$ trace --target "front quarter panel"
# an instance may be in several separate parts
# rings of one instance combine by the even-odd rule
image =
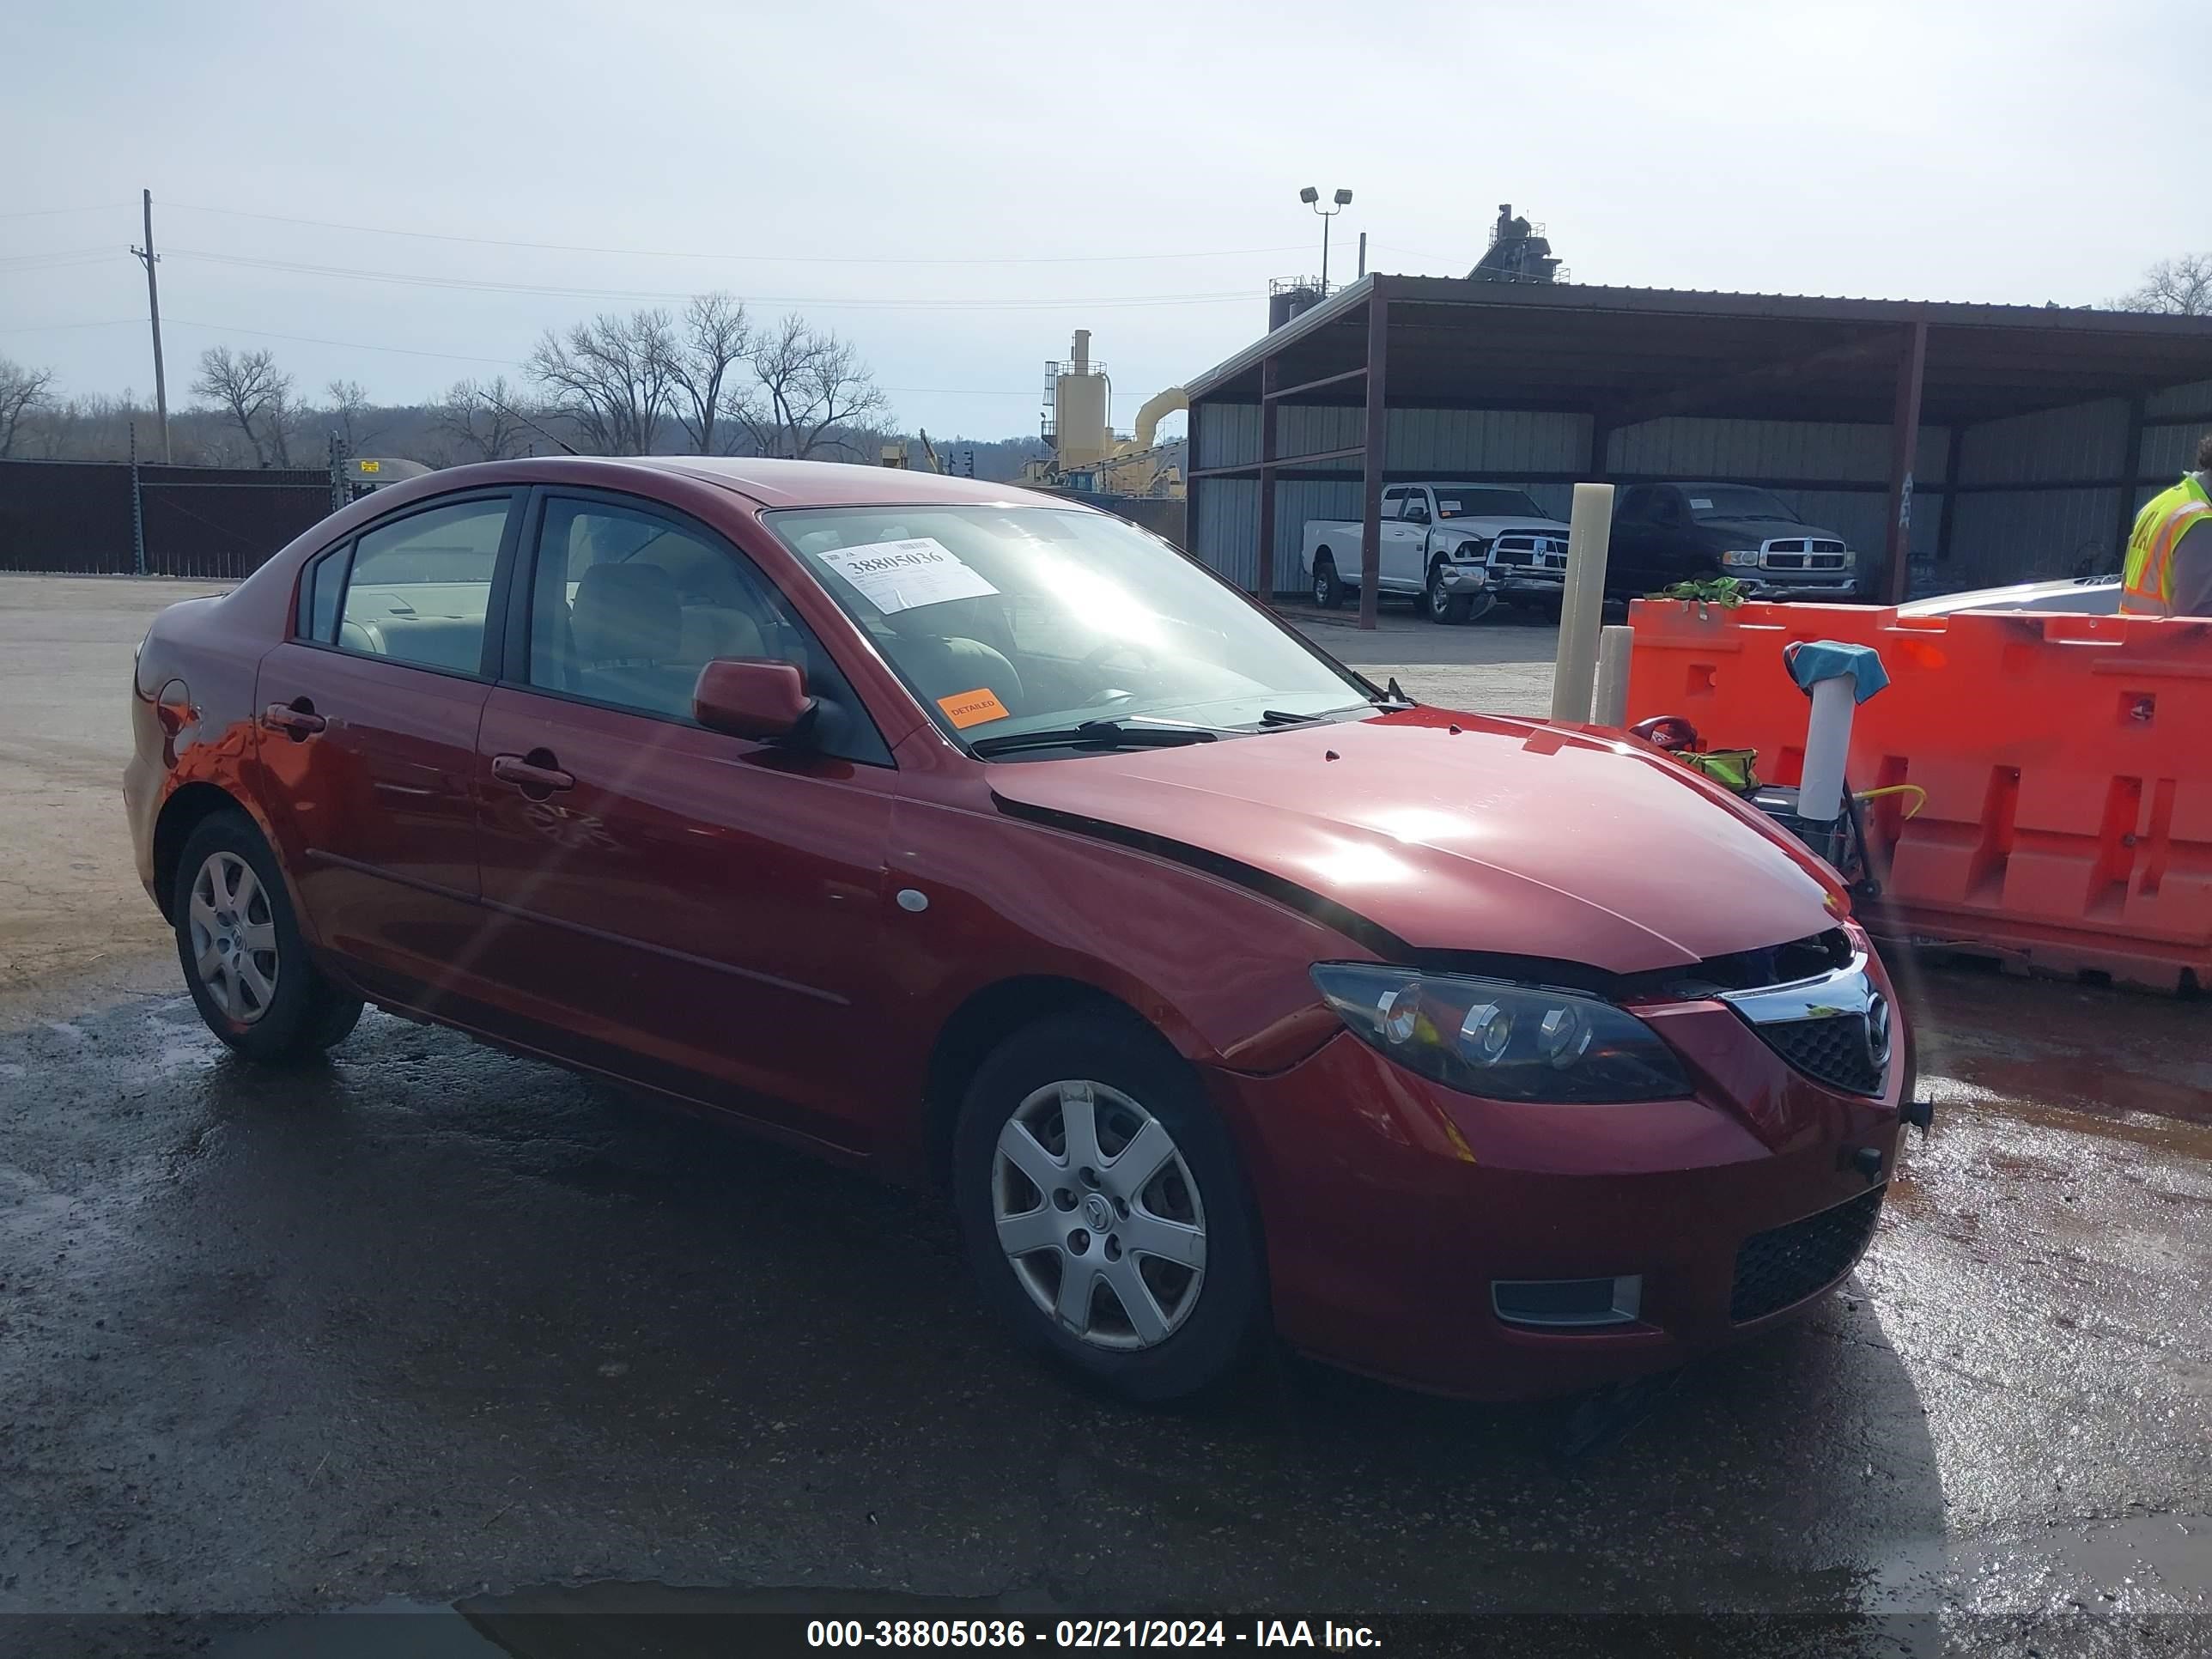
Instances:
[[[1037,977],[1075,981],[1127,1004],[1196,1066],[1255,1073],[1279,1071],[1310,1054],[1341,1026],[1316,992],[1307,971],[1314,961],[1371,957],[1331,927],[1223,880],[1152,854],[1001,815],[984,793],[970,802],[907,797],[896,809],[890,885],[925,896],[926,910],[890,908],[893,960],[909,1018],[896,1022],[891,1068],[908,1079],[922,1074],[937,1034],[971,997],[1004,981]]]

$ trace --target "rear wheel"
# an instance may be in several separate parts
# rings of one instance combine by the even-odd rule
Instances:
[[[1325,550],[1317,555],[1314,564],[1311,590],[1312,602],[1319,608],[1331,611],[1342,604],[1345,590],[1339,578],[1332,556]]]
[[[1424,598],[1424,609],[1430,620],[1440,623],[1457,624],[1468,622],[1473,611],[1474,595],[1451,594],[1443,586],[1443,574],[1446,568],[1444,560],[1437,560],[1430,568]]]
[[[363,1004],[335,987],[310,962],[273,855],[252,823],[241,813],[224,811],[203,820],[191,834],[179,858],[172,909],[179,960],[194,1002],[211,1032],[249,1060],[277,1062],[309,1058],[343,1039],[357,1023]]]
[[[1230,1376],[1251,1353],[1267,1322],[1257,1222],[1232,1146],[1186,1064],[1153,1033],[1128,1017],[1088,1013],[1052,1017],[1013,1035],[983,1065],[969,1090],[955,1137],[955,1198],[969,1254],[985,1298],[1020,1336],[1085,1379],[1127,1399],[1157,1403],[1197,1395]]]

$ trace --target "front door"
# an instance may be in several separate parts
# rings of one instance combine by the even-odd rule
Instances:
[[[488,935],[486,969],[544,1046],[661,1088],[708,1099],[839,1145],[866,1146],[888,1099],[875,1077],[870,1033],[892,994],[880,939],[894,781],[888,750],[823,650],[750,561],[707,527],[630,498],[549,492],[536,512],[532,574],[515,585],[527,655],[490,694],[477,737],[483,896],[496,919]],[[691,719],[691,690],[702,665],[716,656],[797,661],[826,707],[817,745],[787,750],[703,729]]]
[[[1421,487],[1408,487],[1405,492],[1398,520],[1384,520],[1382,538],[1382,586],[1399,592],[1417,591],[1425,586],[1426,574],[1424,558],[1431,514],[1428,492]]]
[[[293,636],[264,658],[258,670],[257,756],[269,775],[274,825],[313,935],[355,964],[368,989],[423,1006],[459,988],[469,940],[481,920],[473,792],[477,729],[489,690],[487,626],[515,510],[509,491],[428,502],[379,523],[319,556],[305,568]]]

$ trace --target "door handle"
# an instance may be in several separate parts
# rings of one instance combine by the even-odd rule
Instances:
[[[295,741],[303,741],[308,737],[325,731],[328,723],[325,717],[314,712],[311,700],[301,696],[289,704],[271,702],[263,712],[260,723],[265,728],[284,732]]]
[[[574,787],[575,781],[573,775],[552,763],[553,757],[545,750],[534,750],[531,757],[512,755],[499,755],[493,758],[491,770],[495,780],[517,786],[526,793],[539,792],[545,793]]]

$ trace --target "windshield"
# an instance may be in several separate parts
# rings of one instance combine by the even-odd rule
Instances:
[[[1086,720],[1260,729],[1289,716],[1317,716],[1369,706],[1373,689],[1269,619],[1165,544],[1117,519],[1087,509],[990,505],[783,510],[763,518],[875,644],[944,729],[967,742],[1074,727]]]
[[[1548,520],[1552,518],[1533,499],[1521,490],[1488,486],[1468,485],[1436,485],[1434,491],[1440,519],[1517,517]]]
[[[1683,486],[1694,517],[1699,520],[1768,520],[1796,523],[1798,518],[1781,500],[1766,490],[1739,485]]]

